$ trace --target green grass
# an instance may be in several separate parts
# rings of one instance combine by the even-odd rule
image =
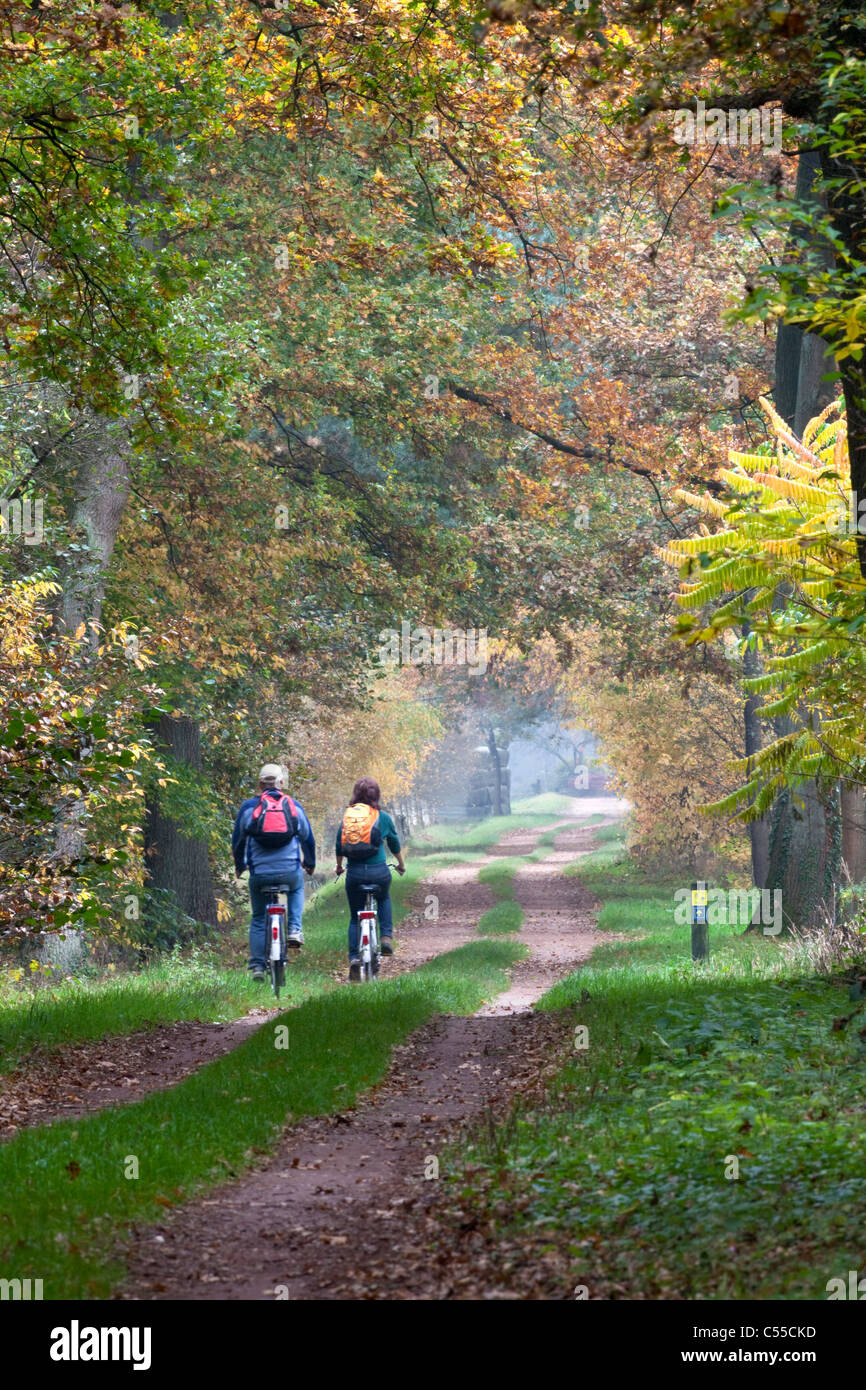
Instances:
[[[536,861],[542,858],[555,847],[556,839],[566,827],[562,825],[557,825],[545,830],[539,835],[534,849],[526,855],[526,862]]]
[[[485,912],[479,920],[478,931],[483,935],[506,933],[520,931],[524,918],[524,910],[516,901],[503,901]]]
[[[478,882],[490,887],[497,899],[505,900],[513,897],[514,878],[519,869],[526,862],[523,856],[498,860],[481,868],[478,873]]]
[[[601,842],[600,847],[587,853],[582,854],[562,869],[562,873],[567,876],[579,875],[583,878],[599,868],[611,867],[621,860],[624,850],[624,832],[620,825],[607,826],[594,831],[595,842]]]
[[[597,1296],[693,1299],[824,1299],[827,1280],[863,1267],[866,1181],[862,1160],[866,1047],[856,1032],[862,1016],[844,1031],[833,1031],[833,1019],[852,1011],[845,984],[810,977],[796,948],[734,927],[710,927],[711,957],[706,965],[691,962],[689,926],[675,923],[673,883],[650,882],[626,861],[610,864],[598,858],[581,876],[604,903],[598,925],[627,939],[602,943],[588,967],[557,985],[541,1002],[545,1009],[569,1010],[575,1048],[541,1108],[515,1112],[491,1134],[480,1135],[460,1155],[462,1169],[454,1180],[464,1201],[499,1230],[509,1245],[546,1240],[567,1255],[571,1285],[586,1284]]]
[[[517,873],[534,855],[529,855],[495,861],[481,868],[478,875],[479,882],[489,886],[498,900],[495,906],[487,910],[479,920],[478,930],[483,936],[520,931],[524,918],[524,910],[514,898],[514,881]]]
[[[345,1109],[384,1075],[393,1047],[437,1012],[471,1013],[507,986],[506,970],[525,950],[514,943],[478,941],[435,959],[414,972],[374,986],[341,989],[307,1002],[262,1027],[235,1051],[205,1066],[169,1091],[155,1093],[132,1105],[104,1110],[85,1118],[23,1132],[0,1149],[0,1277],[43,1278],[46,1298],[105,1298],[124,1273],[117,1246],[127,1223],[146,1224],[164,1218],[166,1207],[185,1201],[246,1168],[273,1149],[287,1120]],[[278,1048],[279,1027],[287,1028],[287,1048]],[[139,1176],[125,1177],[136,1159]]]
[[[621,820],[614,824],[600,826],[595,833],[595,838],[597,842],[604,844],[611,842],[619,844],[623,841],[624,837],[623,821]],[[598,820],[603,819],[602,817],[592,817],[588,820],[590,824]]]

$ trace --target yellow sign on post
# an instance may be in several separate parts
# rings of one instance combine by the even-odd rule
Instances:
[[[698,881],[692,884],[691,898],[692,902],[692,955],[694,960],[703,960],[709,957],[709,946],[707,916],[708,893],[706,882]]]

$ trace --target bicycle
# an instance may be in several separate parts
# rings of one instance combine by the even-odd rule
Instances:
[[[285,968],[287,960],[288,937],[287,928],[288,905],[284,895],[291,891],[288,884],[276,884],[264,888],[267,900],[266,911],[266,945],[272,986],[275,997],[279,999],[280,990],[285,983]],[[299,946],[299,942],[292,942],[295,947]]]
[[[376,894],[381,885],[373,884],[361,884],[360,889],[366,894],[364,908],[358,911],[359,934],[360,982],[374,980],[378,977],[381,960],[381,954],[378,929],[378,902]],[[388,867],[401,872],[397,863],[389,863]]]

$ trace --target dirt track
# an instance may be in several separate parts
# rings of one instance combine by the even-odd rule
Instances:
[[[533,1001],[587,958],[594,940],[592,902],[576,878],[562,876],[561,868],[591,847],[592,827],[564,823],[551,854],[517,872],[514,894],[526,913],[519,939],[530,947],[529,957],[514,968],[509,989],[471,1018],[437,1018],[396,1050],[387,1079],[349,1112],[304,1122],[287,1131],[275,1156],[250,1175],[175,1213],[160,1226],[143,1229],[129,1249],[129,1277],[119,1296],[126,1299],[301,1299],[513,1297],[551,1296],[544,1276],[513,1275],[511,1263],[497,1269],[485,1253],[464,1260],[438,1207],[443,1189],[432,1175],[442,1150],[491,1107],[534,1088],[569,1046],[565,1018],[531,1011]],[[477,919],[494,901],[489,889],[477,883],[478,866],[499,854],[525,854],[541,832],[515,831],[484,859],[443,871],[429,882],[439,901],[439,921],[415,920],[400,931],[400,948],[391,968],[396,973],[477,937]],[[611,799],[574,803],[580,816],[619,809]]]

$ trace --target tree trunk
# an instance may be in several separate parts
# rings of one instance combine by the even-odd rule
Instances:
[[[801,347],[804,334],[800,326],[782,323],[778,326],[775,350],[775,379],[773,392],[776,409],[789,426],[793,429],[797,406]]]
[[[821,413],[838,394],[838,385],[824,379],[827,375],[836,371],[835,359],[822,338],[810,333],[802,334],[798,378],[797,403],[794,419],[794,433],[800,439],[811,418]]]
[[[788,788],[777,798],[772,814],[769,862],[766,884],[768,891],[781,890],[783,922],[808,930],[821,926],[825,913],[834,918],[836,891],[841,865],[842,841],[838,789],[821,790],[813,779],[798,789],[796,795],[803,805],[794,807],[794,791]]]
[[[68,521],[71,539],[84,542],[84,550],[71,551],[62,582],[59,617],[63,627],[73,634],[82,623],[100,623],[108,569],[130,492],[129,460],[130,456],[128,437],[124,426],[95,415],[86,415],[58,451],[58,461],[64,475],[72,478],[72,493]],[[91,630],[92,646],[98,645],[98,635]]]
[[[808,929],[819,924],[826,913],[834,915],[838,882],[841,871],[842,837],[838,790],[825,791],[813,779],[797,789],[796,796],[804,802],[802,811],[794,806],[794,792],[789,788],[776,799],[770,817],[767,873],[764,885],[768,890],[782,889],[783,920]],[[811,334],[780,328],[776,344],[776,402],[780,414],[798,435],[835,395],[835,388],[821,378],[836,367],[822,340]],[[796,198],[805,205],[812,195],[812,186],[820,166],[816,152],[803,152],[798,159]],[[811,249],[827,254],[823,244],[815,245],[808,224],[794,220],[790,234],[790,253]],[[794,730],[792,719],[773,720],[777,737]],[[780,591],[775,598],[780,605],[787,601]]]
[[[864,193],[864,170],[855,163],[834,158],[826,147],[822,147],[820,155],[822,172],[829,185],[827,202],[835,227],[852,254],[857,254],[866,243],[866,197]],[[843,359],[839,367],[846,408],[851,482],[851,488],[858,500],[866,497],[866,372],[863,361],[852,355]],[[861,572],[866,579],[866,535],[857,533],[856,542]],[[855,292],[852,288],[852,306],[856,303]]]
[[[171,893],[181,910],[194,920],[217,925],[216,901],[206,842],[182,834],[175,822],[161,810],[158,792],[148,794],[146,805],[145,856],[151,886]],[[202,767],[199,726],[193,719],[163,715],[153,725],[155,742],[176,760],[199,771]]]
[[[842,856],[852,882],[860,883],[866,880],[866,793],[861,786],[843,786],[841,793],[842,837]]]
[[[860,501],[866,498],[866,397],[863,380],[863,366],[852,358],[846,358],[840,366],[840,372],[846,408],[848,444],[850,466],[851,488],[855,498],[855,512]],[[861,573],[866,579],[866,536],[858,531],[855,537]]]
[[[88,645],[83,648],[85,662],[97,649],[108,568],[130,491],[128,437],[124,428],[92,413],[83,415],[54,451],[54,467],[58,470],[67,498],[67,545],[54,621],[72,635],[84,624],[88,632]],[[62,802],[56,807],[55,858],[58,868],[83,859],[87,852],[85,822],[86,804],[83,798]],[[46,388],[46,403],[50,406],[59,400],[58,389]],[[81,943],[81,933],[68,933]]]
[[[500,803],[503,809],[501,813],[509,817],[511,814],[511,777],[510,770],[507,766],[503,771],[502,776],[500,795]]]
[[[822,378],[836,370],[836,364],[832,353],[822,338],[789,325],[778,333],[776,359],[777,381],[781,386],[780,396],[785,408],[780,411],[799,439],[810,419],[820,413],[838,394],[838,386]],[[795,198],[804,205],[816,200],[813,194],[813,184],[821,169],[818,152],[809,150],[799,154]],[[832,256],[823,240],[816,240],[808,224],[795,221],[791,227],[790,238],[791,248],[795,255],[801,250],[808,250],[821,256],[828,269],[832,268]]]
[[[501,767],[498,748],[496,741],[495,730],[491,728],[488,732],[488,744],[493,772],[491,780],[492,786],[493,814],[500,817],[503,813],[502,806]]]

